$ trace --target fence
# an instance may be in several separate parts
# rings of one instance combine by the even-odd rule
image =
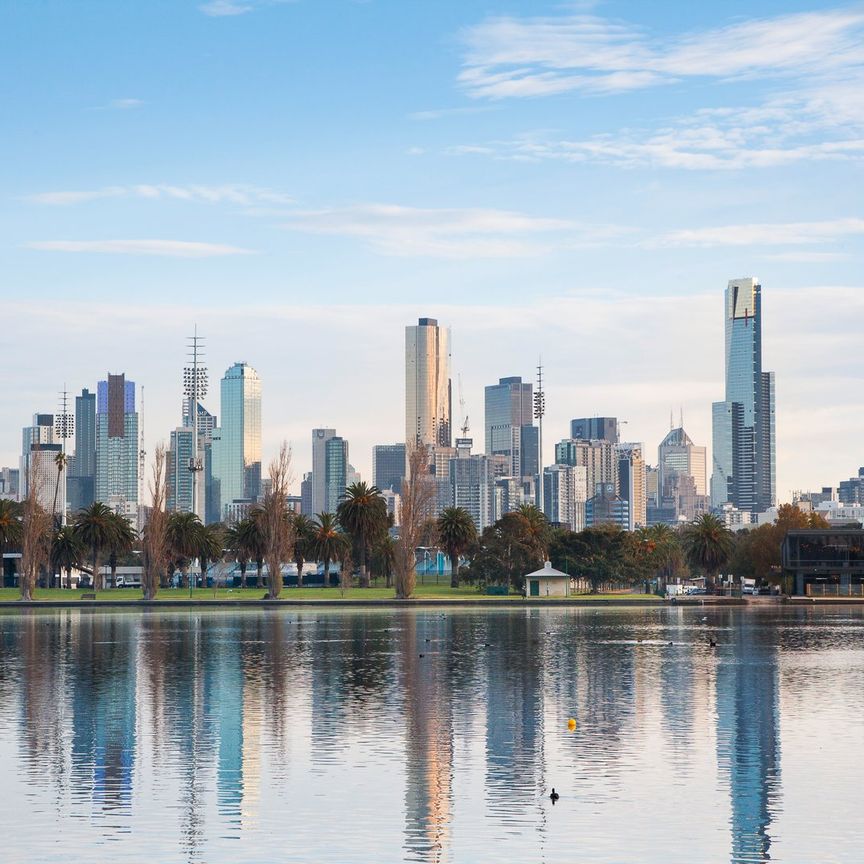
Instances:
[[[850,581],[846,584],[817,582],[805,584],[805,590],[806,596],[819,597],[864,597],[864,583],[854,583]]]

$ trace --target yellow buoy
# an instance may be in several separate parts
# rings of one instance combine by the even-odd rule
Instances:
[[[569,731],[573,732],[576,728],[576,721],[574,718],[570,718],[567,723],[567,727]]]

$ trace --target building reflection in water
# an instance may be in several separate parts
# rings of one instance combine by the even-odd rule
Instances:
[[[730,615],[728,619],[734,656],[720,657],[716,677],[717,734],[718,764],[722,775],[728,779],[731,808],[731,844],[730,861],[735,862],[762,862],[770,860],[770,838],[771,812],[779,793],[780,773],[778,717],[778,675],[776,650],[771,643],[771,631],[767,628],[757,628],[748,616]]]
[[[402,686],[405,716],[406,779],[405,800],[405,847],[410,860],[429,862],[441,862],[449,860],[450,823],[452,815],[453,746],[452,695],[450,686],[449,657],[452,649],[447,618],[430,615],[417,615],[410,611],[399,616]]]

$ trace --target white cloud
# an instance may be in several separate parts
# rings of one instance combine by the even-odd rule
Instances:
[[[769,223],[756,223],[696,228],[673,231],[647,242],[645,246],[660,247],[715,247],[738,246],[797,246],[830,243],[849,236],[864,236],[864,218],[849,217],[839,219],[809,222]]]
[[[213,17],[225,17],[245,14],[255,8],[250,3],[244,2],[237,2],[237,0],[209,0],[211,1],[198,6],[199,10],[206,15]]]
[[[420,121],[431,121],[453,116],[470,115],[495,110],[493,106],[475,106],[467,106],[425,110],[413,112],[408,115],[409,119]]]
[[[65,240],[35,241],[25,244],[26,248],[45,251],[54,251],[76,253],[117,254],[143,256],[155,256],[181,258],[201,258],[253,254],[253,250],[222,244],[188,241],[144,239],[112,240],[84,241]]]
[[[587,226],[569,220],[531,216],[511,211],[484,209],[425,209],[386,204],[365,204],[356,206],[297,212],[283,225],[290,230],[314,234],[331,235],[360,239],[379,253],[396,256],[419,256],[462,259],[471,258],[502,258],[538,255],[553,249],[601,242],[622,231],[614,226]]]
[[[540,96],[572,91],[611,92],[642,89],[692,77],[725,79],[764,76],[813,76],[863,63],[864,12],[858,9],[838,9],[749,20],[724,27],[660,40],[651,38],[629,24],[587,15],[527,18],[493,17],[462,32],[467,51],[459,80],[471,96],[489,98]]]
[[[29,196],[26,200],[34,203],[52,205],[70,205],[108,198],[134,198],[150,200],[163,199],[215,204],[224,203],[246,206],[262,203],[277,204],[290,204],[293,200],[289,195],[270,189],[240,184],[229,184],[216,186],[196,185],[147,184],[110,186],[92,190],[65,190],[40,193]]]
[[[113,99],[103,107],[103,109],[112,110],[126,110],[139,107],[144,104],[143,100],[136,98],[120,98],[116,99]]]

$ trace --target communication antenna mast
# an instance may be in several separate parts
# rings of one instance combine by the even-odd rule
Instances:
[[[543,367],[542,357],[538,359],[537,374],[537,388],[534,394],[534,417],[538,422],[539,427],[538,434],[538,465],[537,498],[541,512],[545,512],[544,503],[542,442],[543,438],[543,418],[545,414],[545,393],[543,389]]]
[[[139,529],[143,528],[141,524],[141,518],[143,499],[144,480],[146,457],[146,452],[144,442],[143,418],[144,414],[144,386],[141,385],[140,392],[138,425],[139,429],[138,473],[138,513]]]
[[[66,525],[66,507],[67,501],[65,468],[67,464],[66,449],[66,440],[74,435],[74,415],[68,411],[68,395],[65,382],[59,397],[60,411],[55,415],[54,428],[55,437],[60,438],[61,448],[61,455],[57,467],[60,474],[58,485],[62,485],[61,516],[61,525]],[[52,521],[56,514],[52,512]]]
[[[470,428],[469,423],[469,418],[466,412],[461,372],[458,375],[458,383],[460,414],[462,421],[461,430],[463,438],[467,437],[467,434]]]
[[[187,355],[192,364],[185,367],[183,376],[184,394],[188,403],[188,421],[192,434],[191,454],[187,466],[192,475],[191,504],[191,513],[197,513],[197,474],[203,470],[203,463],[198,451],[198,402],[206,396],[208,384],[207,370],[199,363],[204,354],[204,338],[197,336],[197,323],[194,328],[193,336],[187,338]]]

